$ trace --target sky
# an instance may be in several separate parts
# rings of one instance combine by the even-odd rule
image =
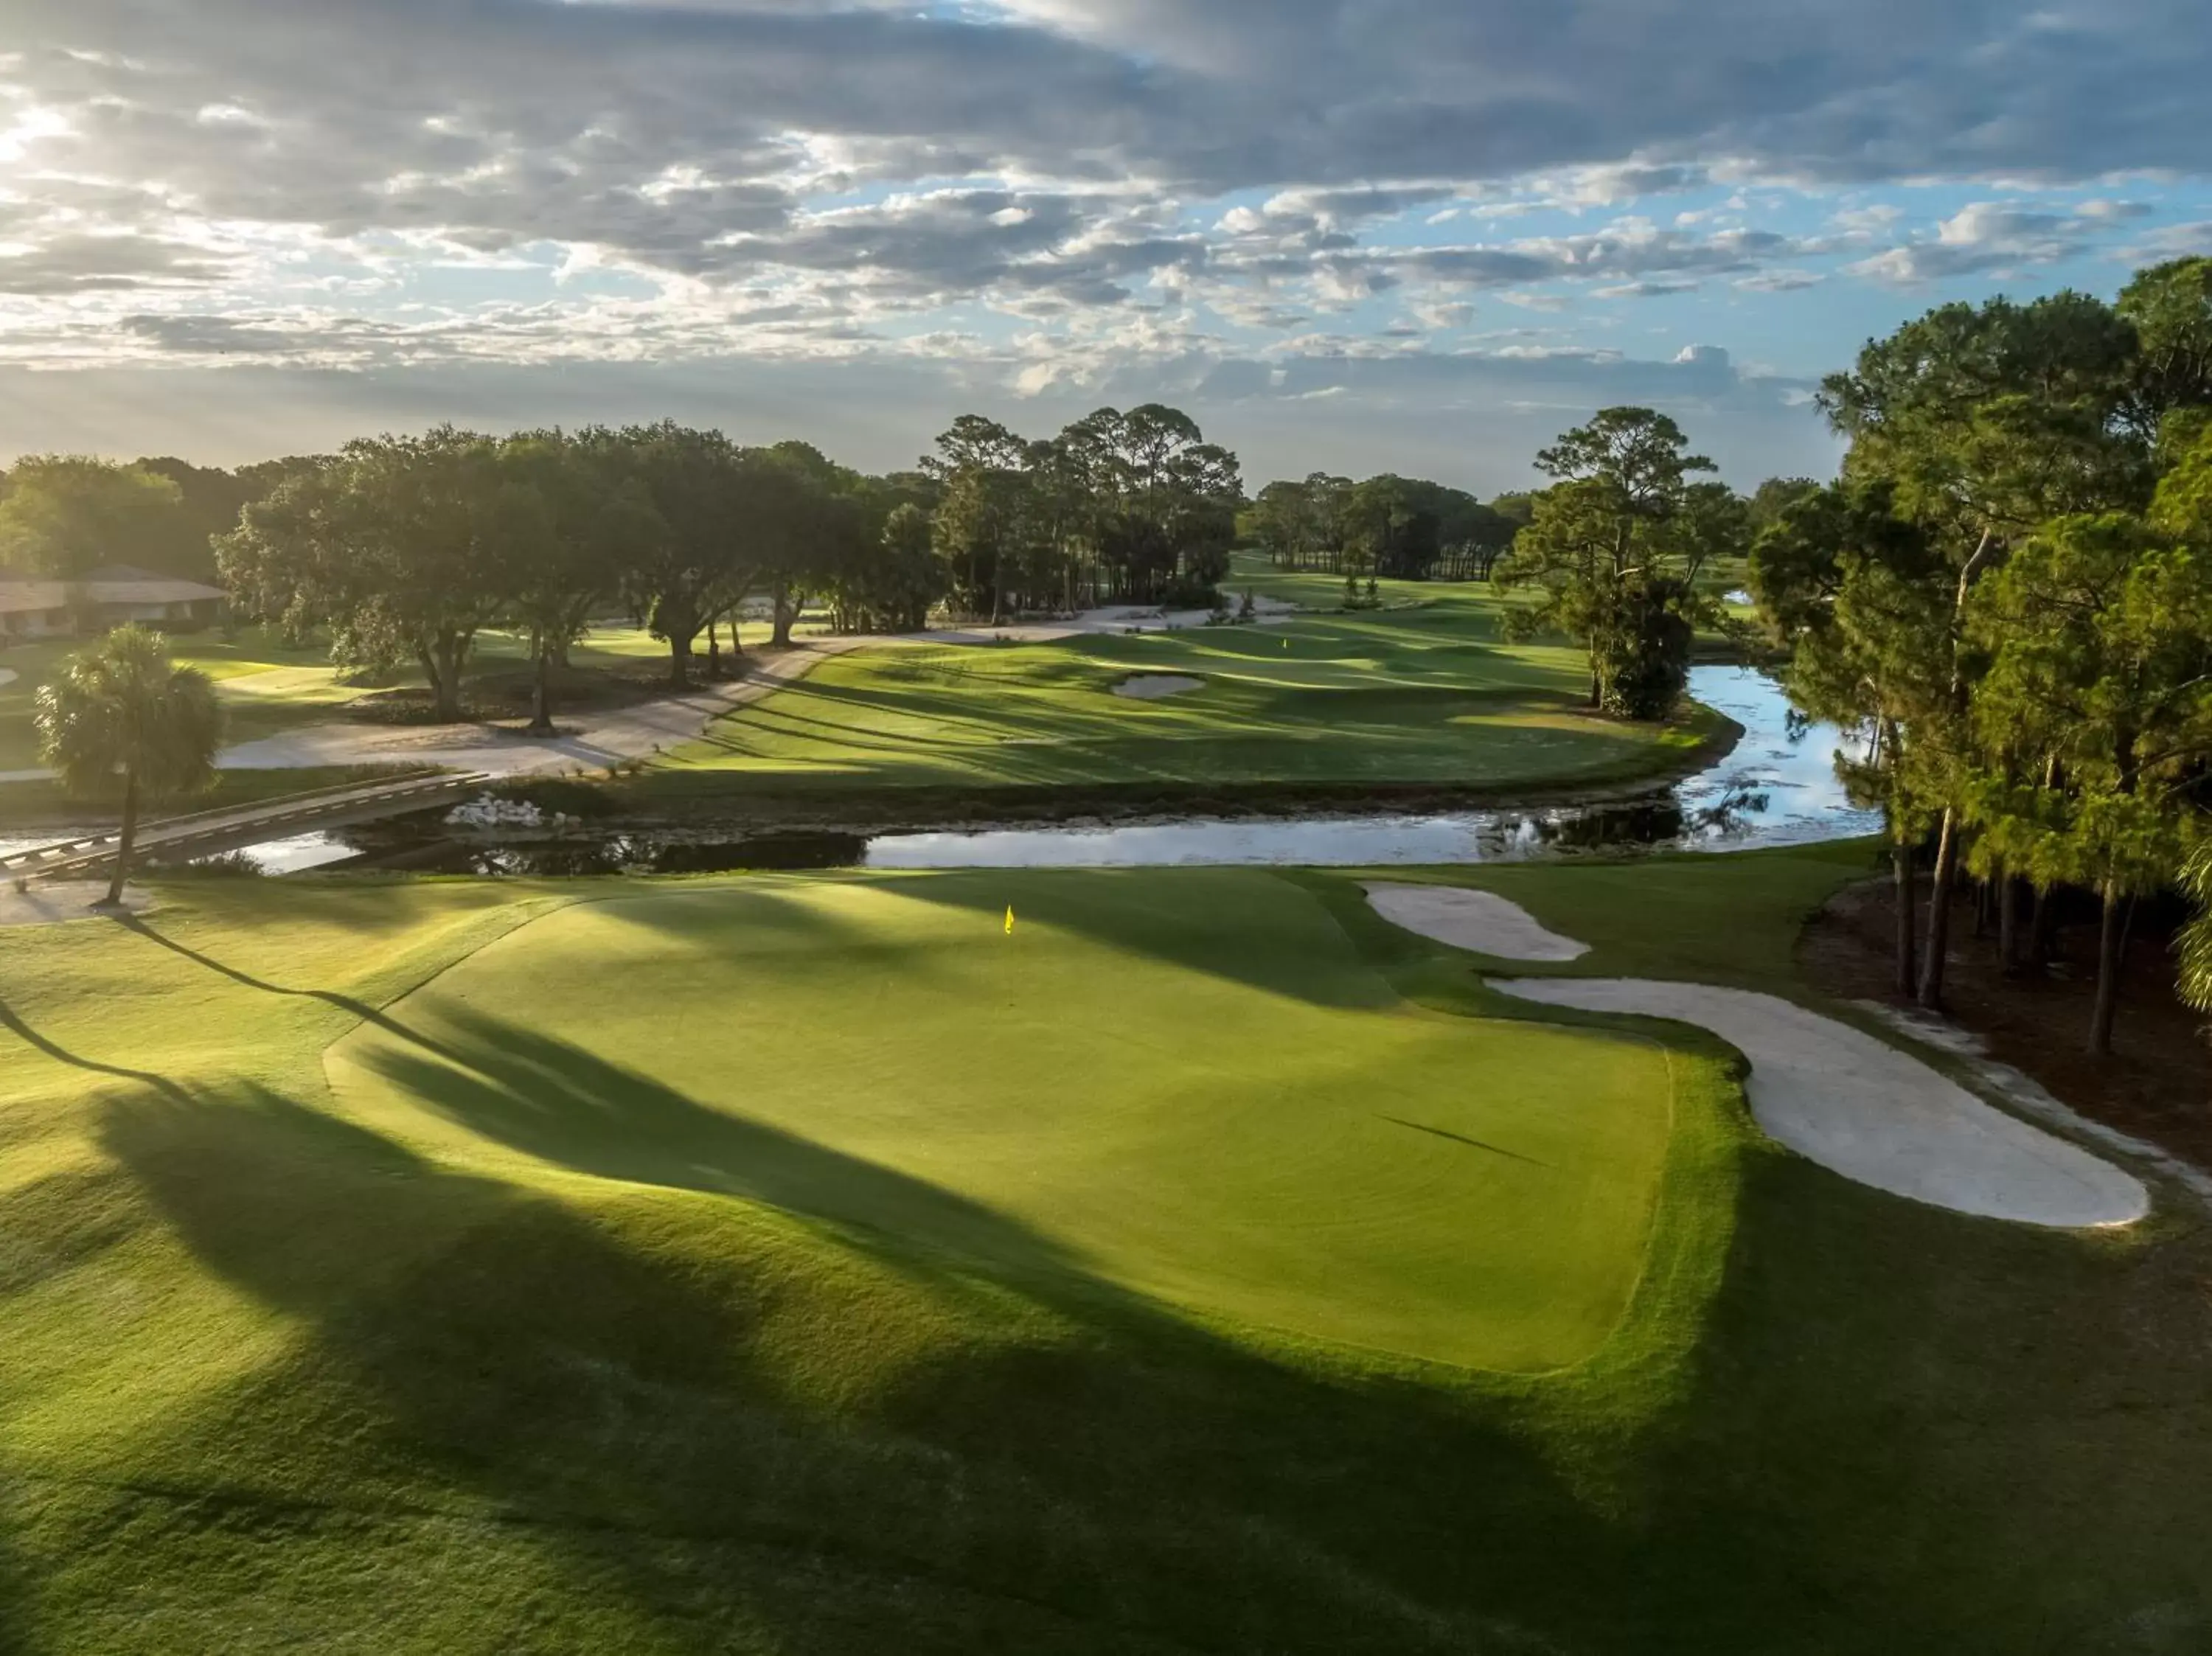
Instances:
[[[1486,494],[1527,485],[1535,449],[1601,405],[1662,407],[1735,483],[1832,470],[1838,452],[1811,396],[1866,340],[1939,303],[2078,288],[2112,294],[2141,264],[2212,249],[2212,30],[2197,0],[0,0],[0,462],[26,452],[168,453],[225,465],[447,421],[486,429],[674,417],[761,442],[796,435],[868,470],[908,466],[956,413],[977,410],[1039,436],[1102,404],[1173,402],[1243,458],[1249,485],[1313,470],[1427,476]]]

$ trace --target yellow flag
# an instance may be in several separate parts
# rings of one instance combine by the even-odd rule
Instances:
[[[1011,935],[1014,929],[1015,921],[1013,911],[1010,904],[1005,912],[1004,930],[1007,935]]]

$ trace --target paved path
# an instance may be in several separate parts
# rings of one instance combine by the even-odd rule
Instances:
[[[421,762],[501,776],[600,769],[696,738],[715,716],[766,696],[843,651],[884,641],[876,638],[831,638],[802,643],[777,655],[751,658],[751,670],[744,680],[707,684],[623,709],[566,720],[555,714],[566,733],[544,737],[506,733],[487,724],[398,728],[346,721],[314,725],[224,749],[218,762],[225,768],[258,769]]]
[[[744,680],[708,684],[618,711],[556,719],[568,734],[536,738],[483,724],[401,727],[337,719],[225,748],[217,759],[222,768],[258,769],[422,763],[506,776],[601,769],[696,739],[720,714],[763,698],[803,676],[829,657],[860,647],[1051,641],[1086,634],[1190,628],[1206,625],[1209,612],[1121,605],[1088,610],[1061,621],[950,628],[909,634],[826,636],[802,640],[787,652],[750,658],[750,670]],[[1278,624],[1295,614],[1295,606],[1274,599],[1257,600],[1260,624]],[[0,773],[0,782],[41,780],[50,773],[37,767]],[[229,682],[226,695],[251,694],[253,675]]]

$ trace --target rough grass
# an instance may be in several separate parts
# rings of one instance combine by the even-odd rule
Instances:
[[[326,1088],[322,1053],[379,1020],[473,1006],[470,961],[523,992],[499,957],[569,917],[574,886],[325,882],[179,885],[142,928],[96,920],[9,934],[0,973],[0,1648],[9,1651],[1292,1652],[2198,1652],[2212,1641],[2211,1253],[2184,1209],[2130,1235],[2064,1235],[1950,1215],[1857,1188],[1762,1143],[1745,1125],[1726,1053],[1689,1034],[1674,1048],[1675,1124],[1634,1295],[1608,1338],[1579,1364],[1544,1375],[1471,1372],[1271,1331],[1116,1281],[1063,1239],[1030,1260],[928,1227],[951,1212],[1001,1235],[1019,1221],[956,1190],[972,1158],[870,1174],[893,1226],[653,1170],[595,1165],[636,1135],[579,1132],[599,1072],[533,1069],[481,1125],[416,1096],[354,1109]],[[1472,961],[1365,916],[1351,882],[1310,875],[1241,907],[1176,901],[1173,875],[1004,875],[1018,925],[1004,937],[996,893],[933,904],[928,877],[592,884],[708,979],[734,980],[727,930],[669,925],[668,913],[745,916],[784,975],[756,1010],[728,993],[624,1060],[757,1099],[886,1045],[872,1024],[904,928],[979,923],[978,951],[1043,937],[1079,972],[1037,975],[1035,1040],[1072,1043],[1041,1108],[1103,1089],[1079,1028],[1162,1016],[1139,992],[1154,973],[1207,1015],[1233,1004],[1276,1025],[1410,1019],[1372,987],[1376,975],[1464,1027],[1470,1053],[1492,1038]],[[1849,870],[1832,853],[1511,870],[1540,916],[1594,937],[1589,970],[1643,970],[1688,948],[1752,974],[1781,955],[1799,905]],[[942,1009],[930,1071],[1014,1062],[1001,1039],[1030,981],[978,968]],[[598,1009],[581,997],[532,1016],[539,1041],[590,1042]],[[856,1108],[824,1100],[848,1149],[785,1129],[844,1190]],[[776,1019],[833,1000],[835,1037]],[[1310,918],[1316,896],[1339,919],[1357,963]],[[1268,1074],[1263,1048],[1234,1054],[1240,1081]],[[1715,941],[1676,938],[1694,902]]]
[[[1304,618],[1281,625],[1079,637],[1038,646],[888,646],[825,661],[801,682],[716,719],[701,741],[678,748],[642,779],[645,793],[676,798],[712,788],[785,794],[931,788],[1019,790],[1046,786],[1427,784],[1475,790],[1553,786],[1649,776],[1684,767],[1714,733],[1708,724],[1636,725],[1591,716],[1579,707],[1586,682],[1577,654],[1556,646],[1507,645],[1497,635],[1499,601],[1462,591],[1419,610]],[[1151,672],[1190,675],[1201,688],[1146,701],[1111,694],[1122,678]]]

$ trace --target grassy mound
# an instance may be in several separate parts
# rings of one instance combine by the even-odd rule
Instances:
[[[1672,1091],[1664,1052],[1631,1038],[1426,1015],[1402,1004],[1319,905],[1264,872],[1188,870],[1025,880],[1016,931],[1000,929],[1008,883],[995,873],[846,883],[791,878],[568,907],[484,949],[335,1047],[330,1073],[342,1107],[401,1137],[422,1134],[421,1112],[544,1162],[619,1180],[751,1196],[838,1227],[939,1247],[1023,1277],[1061,1271],[1228,1319],[1457,1364],[1540,1370],[1585,1356],[1620,1317],[1638,1271],[1668,1136]]]

